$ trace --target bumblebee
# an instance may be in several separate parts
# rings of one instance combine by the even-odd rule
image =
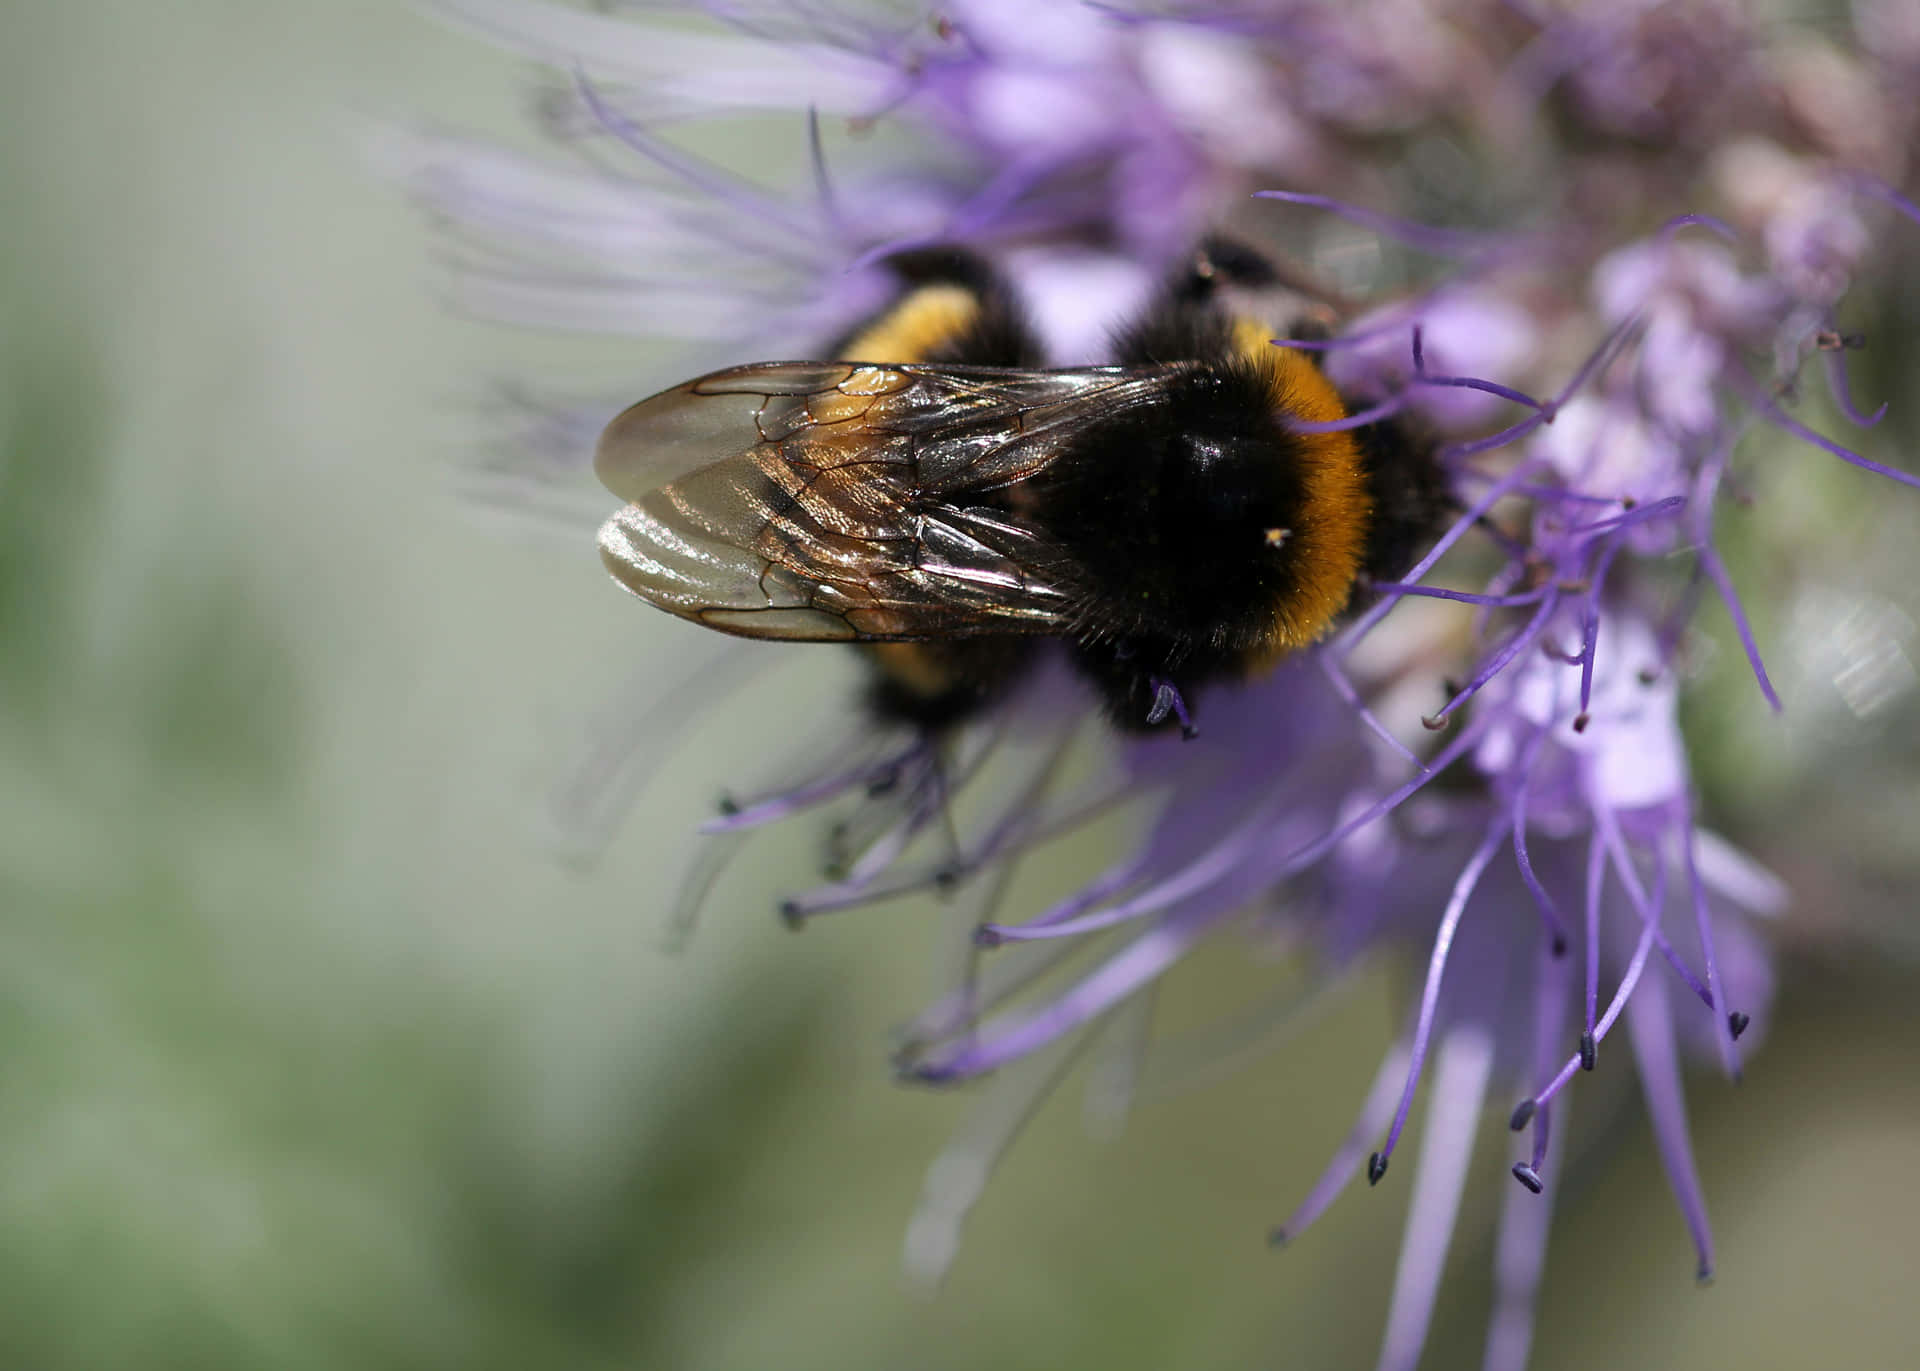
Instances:
[[[1432,452],[1392,422],[1328,430],[1352,412],[1310,353],[1270,342],[1322,324],[1257,252],[1209,239],[1115,342],[1116,365],[1049,370],[1011,287],[984,259],[953,248],[891,258],[902,292],[892,307],[827,350],[837,361],[755,363],[706,375],[631,406],[607,427],[596,450],[596,474],[627,505],[600,529],[601,556],[617,581],[652,604],[713,629],[754,638],[861,643],[878,666],[872,701],[881,714],[938,730],[979,710],[1019,677],[1044,639],[1059,639],[1122,729],[1194,728],[1188,700],[1212,684],[1253,676],[1326,634],[1357,602],[1356,586],[1402,573],[1447,506]]]

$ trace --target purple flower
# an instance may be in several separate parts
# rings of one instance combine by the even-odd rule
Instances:
[[[683,372],[817,347],[884,301],[889,249],[961,239],[1003,263],[1059,363],[1088,363],[1199,234],[1228,215],[1353,305],[1331,338],[1304,338],[1364,424],[1392,417],[1431,437],[1458,513],[1397,581],[1368,583],[1334,635],[1244,686],[1207,695],[1198,740],[1112,736],[1060,653],[965,728],[918,732],[850,718],[815,760],[725,806],[675,917],[684,920],[745,834],[822,806],[837,812],[826,880],[790,892],[780,909],[794,926],[916,891],[946,895],[953,988],[902,1028],[896,1051],[903,1076],[939,1086],[989,1076],[974,1119],[932,1168],[906,1243],[909,1269],[937,1279],[997,1159],[1075,1055],[1101,1036],[1148,1052],[1153,986],[1202,941],[1235,927],[1293,949],[1332,987],[1365,958],[1411,955],[1427,969],[1348,1138],[1275,1236],[1297,1240],[1355,1177],[1393,1175],[1415,1095],[1430,1097],[1381,1366],[1412,1367],[1424,1343],[1482,1109],[1495,1104],[1518,1134],[1499,1230],[1488,1367],[1524,1365],[1573,1095],[1584,1073],[1632,1064],[1702,1277],[1715,1253],[1680,1084],[1683,1052],[1737,1075],[1768,1009],[1772,974],[1750,920],[1785,907],[1778,882],[1702,825],[1679,710],[1697,610],[1711,591],[1729,613],[1762,695],[1781,705],[1715,533],[1735,466],[1826,456],[1911,487],[1920,479],[1817,431],[1792,413],[1812,361],[1846,419],[1870,427],[1846,383],[1848,289],[1898,230],[1920,242],[1920,210],[1890,182],[1914,141],[1914,43],[1891,7],[1858,6],[1886,61],[1827,46],[1814,83],[1807,48],[1731,4],[1495,6],[1464,0],[1121,6],[962,0],[926,22],[892,27],[848,5],[708,2],[715,33],[523,0],[442,0],[464,23],[566,69],[568,85],[545,104],[548,130],[594,159],[570,170],[439,135],[394,144],[403,172],[450,226],[461,299],[493,314],[709,345]],[[668,122],[791,109],[808,173],[781,190],[747,184],[660,137]],[[1006,906],[1007,877],[1057,839],[1115,811],[1137,816],[1140,836],[1114,863],[1043,909]],[[518,498],[556,488],[614,402],[535,401],[516,391],[525,437],[549,460],[506,470]],[[921,139],[911,160],[829,167],[817,117],[896,121]],[[1145,1069],[1136,1051],[1095,1082],[1117,1104]]]

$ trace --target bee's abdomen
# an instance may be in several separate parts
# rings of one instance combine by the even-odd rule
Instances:
[[[1034,368],[1042,364],[1041,350],[1008,284],[984,259],[959,247],[938,247],[895,255],[887,263],[905,288],[897,301],[832,348],[837,357],[886,365],[941,364]],[[861,648],[876,670],[867,691],[870,707],[883,718],[935,731],[960,723],[1005,693],[1030,664],[1034,643],[1028,638],[981,636],[932,641],[872,643]]]
[[[932,641],[866,644],[862,649],[877,670],[868,690],[869,705],[883,718],[934,730],[959,722],[1000,697],[1028,666],[1033,645],[1029,639],[1006,636],[986,636]]]

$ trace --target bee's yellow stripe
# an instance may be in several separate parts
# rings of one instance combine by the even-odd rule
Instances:
[[[940,284],[915,288],[848,343],[840,360],[885,365],[900,365],[918,362],[974,324],[981,310],[978,295],[960,285]],[[957,684],[947,665],[922,644],[903,642],[862,644],[864,650],[884,674],[915,695],[932,699]]]
[[[1287,532],[1287,547],[1298,573],[1297,590],[1275,612],[1265,659],[1248,665],[1263,666],[1323,636],[1346,606],[1363,561],[1374,509],[1359,446],[1351,431],[1298,434],[1303,496],[1295,527]],[[1300,350],[1273,346],[1269,328],[1249,320],[1239,320],[1234,329],[1234,347],[1266,375],[1276,411],[1312,423],[1335,422],[1348,417],[1347,407],[1316,364]]]
[[[903,297],[897,305],[874,321],[848,344],[839,360],[887,364],[905,364],[924,360],[930,353],[971,326],[979,316],[981,306],[977,294],[959,285],[942,284],[919,287]]]
[[[913,694],[931,699],[954,687],[957,683],[946,663],[939,660],[926,644],[914,642],[879,642],[862,644],[862,648],[887,676]]]

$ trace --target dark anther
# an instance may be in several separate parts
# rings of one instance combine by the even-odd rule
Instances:
[[[1728,1027],[1732,1038],[1738,1040],[1750,1025],[1751,1021],[1750,1016],[1740,1011],[1730,1011],[1727,1017]]]
[[[900,783],[899,769],[890,767],[867,784],[867,796],[876,798],[891,792]]]
[[[1641,668],[1637,674],[1637,679],[1643,687],[1651,687],[1659,680],[1659,672],[1653,668]]]
[[[1582,1070],[1591,1072],[1595,1069],[1597,1058],[1597,1042],[1592,1033],[1582,1033],[1579,1044],[1579,1057]]]
[[[1630,511],[1637,508],[1638,502],[1637,497],[1627,496],[1623,496],[1618,501],[1624,511]]]
[[[778,906],[779,917],[789,930],[798,931],[805,926],[805,917],[801,905],[796,901],[791,899],[781,900]]]
[[[1568,953],[1568,942],[1564,935],[1555,932],[1550,945],[1550,954],[1553,959],[1558,960],[1563,959]]]
[[[895,1078],[898,1083],[931,1087],[942,1086],[952,1081],[956,1075],[950,1067],[902,1060],[896,1063]]]
[[[1823,351],[1839,351],[1845,349],[1857,350],[1865,346],[1865,336],[1859,333],[1841,334],[1834,330],[1821,330],[1814,335],[1814,341],[1817,348]]]
[[[1388,1163],[1388,1158],[1379,1152],[1374,1152],[1368,1161],[1367,1174],[1370,1185],[1377,1185],[1387,1171]]]
[[[957,862],[940,865],[932,874],[933,883],[940,891],[950,891],[960,883],[965,873],[961,865]]]
[[[1430,716],[1422,716],[1421,720],[1423,727],[1430,731],[1436,732],[1443,731],[1449,726],[1450,720],[1446,714],[1437,714]]]
[[[1543,1192],[1543,1182],[1537,1171],[1531,1166],[1525,1163],[1516,1163],[1512,1168],[1512,1173],[1516,1180],[1530,1192],[1537,1195]]]
[[[722,793],[716,804],[716,809],[721,816],[730,817],[737,815],[740,811],[740,805],[732,796]]]
[[[1573,732],[1584,733],[1591,721],[1591,714],[1586,711],[1581,711],[1575,717],[1572,723]]]
[[[1284,1248],[1291,1241],[1291,1236],[1283,1226],[1276,1226],[1269,1231],[1268,1238],[1268,1243],[1271,1248],[1277,1249]]]
[[[975,928],[972,935],[972,942],[979,947],[988,949],[1000,947],[1005,940],[1001,932],[992,925],[982,924]]]
[[[1509,1124],[1510,1130],[1516,1132],[1523,1131],[1531,1121],[1537,1109],[1537,1102],[1530,1098],[1521,1102],[1515,1109],[1510,1117]]]
[[[1714,1271],[1712,1265],[1703,1259],[1698,1265],[1696,1271],[1696,1281],[1698,1285],[1703,1286],[1711,1285],[1714,1278]]]

